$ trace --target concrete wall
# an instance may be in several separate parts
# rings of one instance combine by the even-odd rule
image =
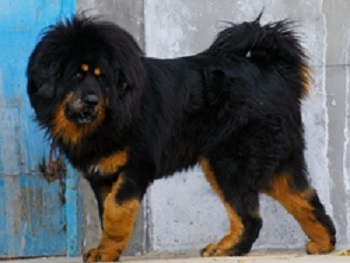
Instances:
[[[337,228],[338,249],[350,245],[350,83],[349,53],[350,33],[350,0],[259,0],[255,1],[243,0],[139,0],[117,0],[111,1],[79,0],[79,9],[90,9],[90,14],[102,14],[129,30],[144,48],[147,55],[166,58],[187,55],[200,51],[209,45],[218,31],[224,27],[223,21],[239,22],[255,18],[264,7],[263,23],[286,18],[297,20],[300,26],[299,31],[314,71],[314,81],[310,95],[303,105],[303,116],[305,124],[307,148],[306,153],[311,180],[327,210],[334,220]],[[160,252],[169,251],[186,251],[202,248],[206,243],[216,241],[227,231],[228,225],[225,210],[197,167],[186,173],[180,173],[169,179],[157,181],[148,191],[129,253],[141,253],[151,250]],[[306,238],[299,226],[281,206],[266,197],[261,196],[261,207],[264,225],[259,238],[252,249],[303,249]],[[96,242],[96,214],[91,208],[92,198],[89,192],[86,199],[86,234],[85,243],[90,244]],[[89,188],[83,185],[85,192]]]

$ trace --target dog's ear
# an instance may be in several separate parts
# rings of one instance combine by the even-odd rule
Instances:
[[[119,55],[116,55],[114,59],[114,64],[118,66],[111,66],[117,68],[116,72],[118,75],[118,80],[117,84],[118,94],[121,97],[125,95],[129,89],[134,90],[141,90],[144,84],[144,71],[141,59],[139,55],[132,52],[125,56],[120,56],[120,53],[125,52],[129,52],[124,50],[125,51],[118,51]]]
[[[28,76],[27,91],[29,95],[36,95],[46,99],[50,99],[54,96],[55,88],[55,80],[54,76],[48,76],[45,78],[38,76],[38,73],[33,73],[29,75]]]
[[[45,49],[41,41],[35,48],[29,59],[26,73],[27,75],[27,91],[28,95],[32,98],[33,96],[40,97],[45,99],[49,99],[54,98],[55,92],[57,69],[58,66],[57,61],[54,63],[50,60],[48,60],[46,52],[43,52]]]
[[[121,98],[125,95],[129,87],[131,87],[128,83],[124,75],[123,71],[120,70],[119,75],[118,82],[117,87],[118,85],[118,96]]]
[[[127,32],[115,25],[114,24],[112,29],[108,32],[109,36],[108,38],[112,43],[112,62],[111,60],[112,67],[118,75],[118,88],[121,94],[125,93],[129,89],[134,89],[139,90],[143,88],[145,74],[142,60],[143,54],[140,48],[132,36]]]
[[[43,44],[41,43],[37,45],[34,51],[30,56],[26,72],[27,76],[27,92],[29,96],[37,95],[41,97],[46,99],[54,97],[55,85],[55,70],[52,65],[47,65],[47,61],[43,59],[41,49]]]
[[[38,96],[47,99],[53,98],[55,91],[55,80],[54,73],[46,70],[41,69],[39,70],[37,69],[33,70],[29,68],[28,69],[27,76],[28,80],[27,85],[27,92],[29,96]]]

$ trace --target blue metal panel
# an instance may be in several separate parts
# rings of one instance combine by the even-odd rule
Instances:
[[[80,252],[79,219],[79,203],[77,189],[77,177],[71,168],[67,175],[67,188],[65,180],[61,179],[50,181],[44,178],[39,171],[38,166],[42,159],[48,152],[48,143],[44,139],[44,134],[33,121],[34,114],[30,107],[26,92],[26,83],[25,70],[29,55],[38,39],[39,34],[43,28],[63,17],[69,17],[75,10],[75,0],[0,0],[0,121],[1,125],[0,134],[0,197],[0,257],[20,257],[50,255],[75,255]]]
[[[78,185],[77,183],[76,174],[74,170],[71,165],[67,165],[66,186],[66,190],[65,194],[67,202],[66,205],[66,216],[67,234],[66,239],[67,237],[67,255],[72,257],[80,254],[82,247],[81,238],[82,240],[81,231],[81,224],[82,220],[81,213],[82,215],[81,208],[81,199],[79,195]]]
[[[2,201],[0,201],[0,236],[2,244],[0,246],[3,251],[8,251],[8,247],[7,232],[5,225],[6,226],[7,219],[6,206],[6,196],[4,195],[2,195],[2,199],[5,199]],[[4,193],[5,191],[5,185],[4,180],[0,180],[0,193]],[[1,249],[0,251],[1,253]]]
[[[45,255],[65,255],[66,251],[65,242],[65,216],[62,212],[63,200],[62,196],[63,192],[57,192],[58,189],[56,183],[49,183],[44,180],[39,180],[33,176],[17,176],[9,175],[5,180],[5,194],[7,200],[5,209],[7,213],[6,231],[7,247],[6,256],[17,257]]]

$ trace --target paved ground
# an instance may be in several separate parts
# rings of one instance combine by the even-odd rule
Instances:
[[[151,259],[123,258],[120,262],[133,263],[175,263],[275,263],[280,262],[313,263],[335,263],[350,262],[350,257],[340,256],[284,256],[269,256],[235,257],[213,258],[194,258],[166,259]],[[21,263],[27,262],[30,263],[82,263],[81,258],[42,258],[38,259],[26,259],[20,260],[2,261],[0,262]]]
[[[131,263],[203,263],[275,263],[279,262],[314,263],[340,263],[344,262],[350,263],[350,248],[349,250],[339,251],[329,255],[311,256],[301,252],[273,252],[269,253],[261,252],[256,252],[244,257],[231,257],[209,258],[202,258],[191,255],[183,255],[179,254],[175,255],[159,255],[153,254],[137,257],[123,257],[120,262]],[[0,262],[19,263],[80,263],[82,262],[81,258],[63,258],[43,258],[27,259],[2,261]]]

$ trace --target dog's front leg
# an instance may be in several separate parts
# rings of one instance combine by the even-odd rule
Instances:
[[[134,224],[139,208],[142,195],[139,187],[135,180],[128,178],[127,174],[121,174],[117,180],[113,185],[110,191],[105,198],[104,203],[104,208],[102,218],[102,226],[103,230],[101,239],[97,248],[94,248],[85,253],[83,257],[84,262],[99,262],[97,261],[105,262],[118,261],[120,256],[131,236]]]

